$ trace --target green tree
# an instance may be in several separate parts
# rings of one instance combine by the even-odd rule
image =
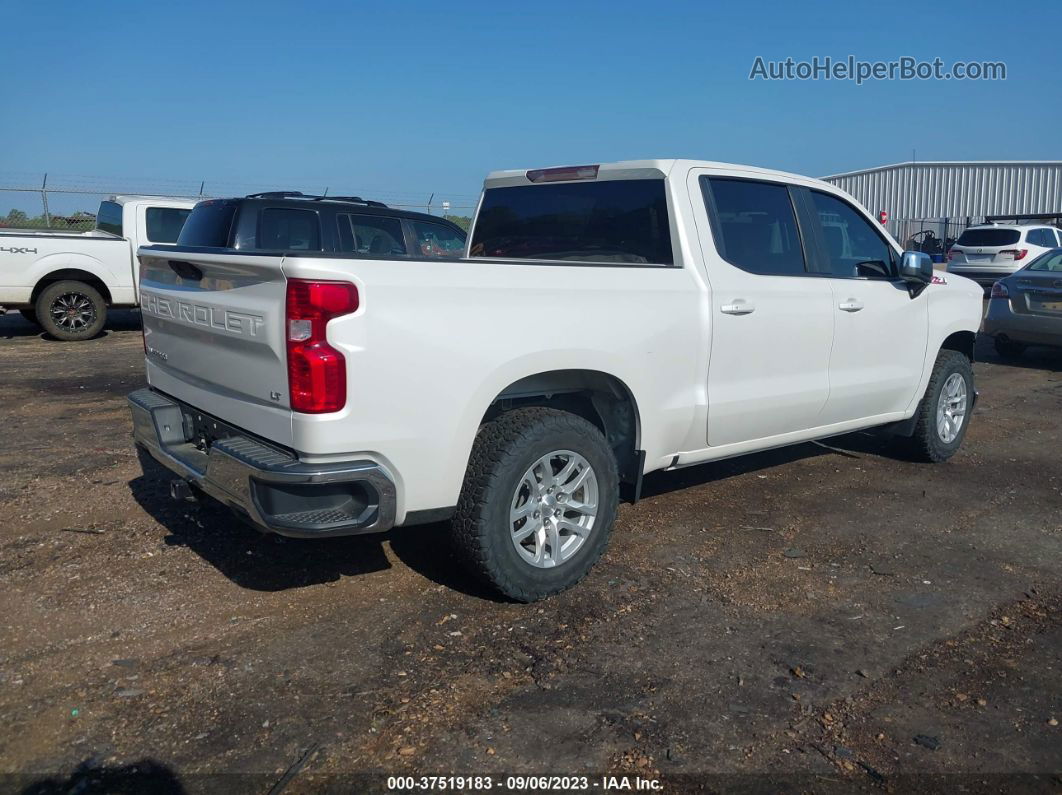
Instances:
[[[10,226],[25,226],[28,221],[28,216],[23,210],[11,209],[4,220],[5,225]]]
[[[471,217],[466,216],[446,215],[443,218],[456,224],[467,232],[470,229]]]

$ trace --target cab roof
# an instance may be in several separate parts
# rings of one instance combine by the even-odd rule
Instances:
[[[746,173],[760,177],[824,188],[834,193],[838,192],[837,186],[806,176],[754,166],[713,161],[686,159],[645,159],[586,165],[581,168],[597,168],[596,180],[637,179],[659,179],[694,168]],[[489,173],[484,181],[484,188],[508,187],[535,184],[527,175],[539,172],[559,171],[563,169],[577,169],[581,166],[559,166],[534,169],[500,170]],[[543,181],[575,181],[591,179],[596,177],[574,177],[570,180],[557,179]]]

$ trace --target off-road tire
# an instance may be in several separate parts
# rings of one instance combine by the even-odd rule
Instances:
[[[996,353],[1004,360],[1013,360],[1018,358],[1023,354],[1027,347],[1025,344],[996,337],[993,342]]]
[[[939,352],[924,396],[917,409],[917,420],[914,432],[910,440],[912,454],[919,460],[934,463],[946,461],[955,454],[961,445],[970,421],[973,409],[974,387],[972,368],[969,359],[961,353],[946,349]],[[961,427],[955,438],[949,444],[943,441],[937,431],[937,409],[941,391],[948,378],[958,372],[966,381],[966,408]]]
[[[40,326],[35,310],[31,308],[24,308],[19,310],[22,317],[28,322],[34,325]]]
[[[60,281],[50,285],[41,292],[36,301],[35,310],[39,325],[50,335],[61,341],[78,341],[90,339],[98,335],[103,329],[107,315],[107,303],[97,289],[83,282],[73,281]],[[59,324],[52,313],[53,303],[65,296],[78,296],[84,298],[91,306],[91,318],[84,326],[73,328]]]
[[[601,556],[608,542],[618,505],[618,474],[616,458],[600,430],[581,416],[540,406],[511,410],[482,425],[477,433],[458,504],[451,524],[453,543],[464,564],[475,577],[507,598],[521,602],[536,601],[558,593],[577,584]],[[515,490],[527,469],[539,458],[554,450],[569,450],[583,456],[590,464],[598,480],[598,512],[592,531],[571,558],[552,568],[538,568],[521,559],[512,542],[509,512]]]

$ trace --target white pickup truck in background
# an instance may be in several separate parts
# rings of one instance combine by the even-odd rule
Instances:
[[[45,231],[0,231],[0,307],[20,310],[26,319],[40,325],[55,338],[65,341],[90,339],[99,333],[105,324],[108,307],[132,307],[138,304],[138,264],[135,253],[139,245],[174,244],[196,201],[187,199],[140,196],[114,196],[100,203],[94,230],[79,234]]]
[[[962,442],[976,399],[971,364],[982,309],[980,287],[965,278],[934,272],[927,254],[904,251],[849,194],[818,180],[750,167],[688,160],[647,160],[604,165],[496,172],[488,176],[464,258],[410,257],[409,231],[377,209],[326,201],[223,200],[197,205],[177,246],[140,248],[148,388],[129,395],[137,447],[178,475],[170,490],[182,499],[204,492],[230,506],[264,530],[303,538],[344,535],[450,518],[455,549],[471,570],[509,598],[528,601],[554,594],[582,578],[606,548],[621,492],[636,500],[645,474],[873,427],[909,438],[912,452],[924,461],[946,461]],[[387,234],[387,245],[358,246]]]

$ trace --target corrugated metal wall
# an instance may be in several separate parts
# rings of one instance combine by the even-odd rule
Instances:
[[[905,163],[824,177],[823,179],[850,193],[872,213],[885,210],[892,219],[964,219],[970,216],[976,223],[988,215],[1062,213],[1062,161],[1036,162],[942,162]]]

